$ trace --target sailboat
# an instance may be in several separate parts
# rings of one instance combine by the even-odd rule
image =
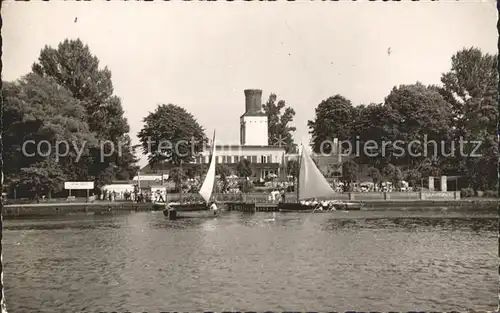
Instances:
[[[330,200],[334,197],[335,192],[318,168],[310,156],[301,144],[300,162],[300,166],[296,189],[298,201],[294,203],[278,203],[278,209],[282,212],[313,212],[318,213],[339,210],[361,210],[362,203],[348,202],[337,200]],[[322,198],[326,200],[321,201]]]
[[[164,215],[170,219],[204,217],[216,217],[220,215],[221,210],[217,209],[211,208],[210,203],[211,196],[212,196],[215,179],[216,169],[216,149],[215,130],[214,132],[212,144],[211,158],[209,167],[203,183],[199,191],[200,196],[203,198],[204,202],[192,203],[174,203],[172,202],[168,204],[166,209],[163,210]]]

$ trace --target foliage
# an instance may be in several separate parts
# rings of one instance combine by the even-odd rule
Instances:
[[[130,147],[130,140],[127,135],[129,128],[128,122],[124,117],[124,112],[121,105],[121,100],[113,94],[113,87],[111,79],[111,73],[107,67],[100,69],[98,58],[92,54],[88,46],[79,39],[73,40],[66,39],[58,45],[57,49],[47,46],[41,51],[38,61],[33,64],[32,69],[34,73],[44,77],[51,77],[60,85],[66,88],[74,98],[82,102],[86,112],[82,115],[82,119],[88,123],[90,131],[95,133],[99,140],[104,141],[109,140],[116,146],[121,144],[126,145],[120,154],[117,148],[109,157],[102,159],[101,153],[98,147],[91,149],[91,155],[78,164],[80,170],[74,169],[81,174],[86,173],[85,179],[95,179],[98,186],[110,181],[118,176],[132,178],[139,168],[135,164],[137,160],[134,154],[134,150]],[[112,171],[105,170],[112,167]],[[105,171],[107,175],[101,175]]]
[[[382,174],[386,180],[392,183],[393,187],[397,190],[399,190],[401,186],[401,182],[403,177],[401,170],[396,166],[392,164],[389,164],[382,170]]]
[[[294,109],[286,105],[285,100],[279,100],[278,103],[276,94],[271,94],[268,99],[267,103],[263,105],[263,109],[268,118],[268,132],[269,136],[268,143],[271,146],[283,143],[286,153],[294,152],[297,149],[293,139],[293,132],[295,132],[296,128],[289,125],[293,121],[295,114]]]
[[[47,193],[50,199],[53,191],[56,192],[62,189],[63,183],[66,177],[58,164],[51,163],[48,161],[44,161],[32,164],[28,167],[21,168],[20,173],[20,185],[25,188],[33,192],[35,199],[38,199],[42,193]]]
[[[461,198],[465,198],[472,197],[475,195],[474,189],[470,187],[466,188],[462,188],[461,191]]]
[[[332,145],[334,139],[336,138],[340,141],[349,140],[354,133],[354,117],[356,114],[356,110],[352,105],[351,101],[339,95],[336,95],[321,102],[315,110],[316,114],[314,120],[309,120],[308,123],[313,140],[312,141],[312,148],[315,153],[329,154],[334,152]]]
[[[183,108],[179,106],[171,104],[165,105],[163,104],[158,106],[154,112],[148,114],[144,119],[144,126],[138,135],[144,154],[148,156],[149,162],[153,164],[165,162],[173,164],[179,164],[182,162],[189,163],[201,152],[208,141],[203,129],[192,115]]]
[[[169,176],[168,180],[174,182],[176,192],[180,192],[182,185],[182,184],[187,177],[185,172],[183,168],[177,167],[178,168],[174,168],[169,172]]]
[[[229,183],[228,180],[228,176],[232,175],[231,174],[231,171],[227,165],[223,164],[216,164],[216,175],[220,175],[220,180],[222,183],[222,192],[225,192],[227,188]]]
[[[186,176],[189,178],[194,178],[196,177],[203,178],[208,170],[208,165],[202,163],[200,164],[196,164],[196,166],[186,168]]]
[[[346,183],[349,188],[350,191],[352,186],[351,184],[356,181],[357,181],[358,177],[358,173],[359,169],[358,170],[358,165],[355,161],[351,160],[348,160],[342,164],[342,180]]]
[[[393,149],[388,149],[389,160],[391,164],[413,166],[426,158],[435,158],[443,155],[440,142],[443,141],[449,141],[451,129],[450,124],[451,119],[450,106],[440,94],[433,88],[418,83],[413,85],[404,85],[394,88],[385,100],[385,106],[387,110],[387,114],[383,119],[386,129],[386,137],[394,142],[400,140],[405,143],[402,156]],[[410,146],[411,141],[417,141],[418,144]],[[430,143],[435,140],[436,144]]]
[[[480,147],[476,153],[483,155],[480,157],[457,157],[454,164],[457,172],[465,173],[475,190],[493,189],[498,179],[496,171],[490,170],[498,167],[498,143],[497,139],[498,101],[498,55],[483,54],[477,47],[459,50],[451,59],[452,65],[450,71],[442,75],[443,87],[439,89],[446,99],[452,105],[453,115],[454,139],[458,140],[461,136],[468,140],[477,140],[482,142]],[[464,152],[468,155],[475,146],[468,144]]]
[[[237,165],[236,170],[238,176],[241,177],[247,178],[251,176],[252,174],[251,162],[249,160],[245,159],[241,159]]]
[[[498,191],[492,190],[487,190],[485,191],[483,196],[485,197],[494,198],[498,197],[499,194]]]
[[[420,182],[422,177],[421,172],[415,169],[410,169],[405,172],[405,178],[408,182],[410,186],[414,187],[418,185]]]
[[[372,180],[375,185],[376,186],[381,183],[382,179],[382,176],[380,172],[377,168],[373,167],[369,167],[367,171],[368,173],[368,177],[372,178]]]
[[[289,175],[293,177],[294,179],[299,176],[300,167],[299,166],[299,161],[294,159],[290,160],[286,163],[286,169],[287,175]]]
[[[255,188],[253,183],[249,180],[246,179],[241,181],[240,180],[239,185],[238,183],[240,189],[243,193],[247,193],[253,191],[254,189]]]
[[[422,177],[428,176],[451,175],[466,176],[475,190],[493,190],[498,180],[496,171],[490,170],[498,166],[498,142],[496,134],[498,114],[498,85],[497,56],[485,54],[475,47],[458,51],[452,58],[451,70],[442,76],[442,86],[427,86],[419,82],[409,85],[402,85],[394,87],[385,99],[384,103],[354,106],[349,100],[339,95],[324,100],[317,106],[315,119],[307,123],[313,138],[312,147],[315,152],[320,152],[322,143],[338,138],[344,150],[351,148],[350,152],[358,155],[356,162],[382,170],[390,164],[402,169],[418,171]],[[465,156],[461,156],[460,140],[476,140],[482,143],[476,152],[481,157],[473,157],[469,155],[476,145],[471,143],[463,145]],[[324,153],[330,153],[332,148],[326,145]],[[361,147],[360,151],[356,151],[356,146]]]
[[[33,181],[24,183],[23,179],[28,177],[27,175],[21,176],[21,170],[36,172],[42,175],[48,171],[43,167],[36,171],[36,166],[43,166],[45,161],[52,161],[53,165],[50,169],[57,167],[66,176],[72,180],[74,173],[74,167],[79,158],[85,158],[88,154],[88,149],[97,146],[97,141],[93,133],[91,133],[87,124],[82,118],[85,112],[82,102],[72,97],[70,92],[56,83],[54,79],[49,77],[45,78],[39,75],[31,73],[14,82],[5,83],[2,91],[4,102],[3,111],[4,169],[7,183],[19,184],[32,193],[37,190],[41,192],[44,188],[33,187]],[[40,145],[40,151],[37,151],[37,145],[42,141],[47,141],[51,145]],[[59,189],[53,185],[54,189]],[[25,149],[23,153],[23,144]]]

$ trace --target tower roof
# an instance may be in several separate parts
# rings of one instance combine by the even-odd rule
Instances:
[[[250,110],[246,112],[240,117],[249,116],[261,116],[265,117],[268,115],[261,110]]]

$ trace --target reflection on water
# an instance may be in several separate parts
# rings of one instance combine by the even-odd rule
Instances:
[[[11,312],[137,311],[266,310],[358,310],[379,311],[493,309],[496,303],[497,291],[496,255],[497,235],[497,220],[494,213],[473,214],[464,212],[432,211],[411,211],[361,212],[323,214],[276,214],[275,220],[269,222],[271,215],[264,213],[250,214],[232,213],[216,219],[191,219],[167,221],[161,213],[141,213],[119,216],[89,216],[48,219],[5,221],[4,246],[6,297]]]

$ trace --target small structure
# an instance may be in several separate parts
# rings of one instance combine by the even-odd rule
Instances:
[[[434,177],[430,176],[429,178],[428,176],[428,187],[429,191],[434,191],[435,187],[434,189]]]
[[[441,185],[441,189],[439,190],[446,192],[447,190],[447,177],[445,176],[441,176],[441,180],[440,181]]]

